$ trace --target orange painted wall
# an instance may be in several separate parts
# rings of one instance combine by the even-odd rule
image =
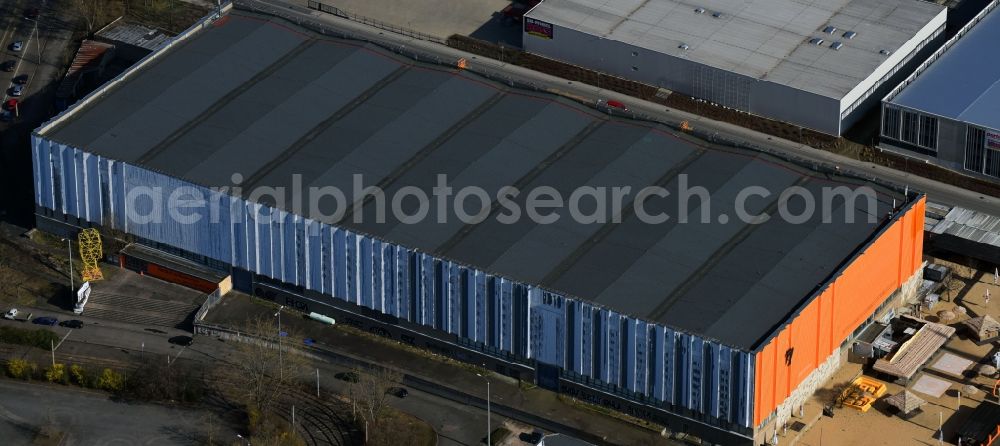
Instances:
[[[921,198],[908,212],[897,220],[873,243],[864,250],[842,273],[756,354],[755,365],[755,378],[754,425],[758,426],[815,369],[863,322],[872,314],[885,299],[915,273],[922,263],[925,198]]]

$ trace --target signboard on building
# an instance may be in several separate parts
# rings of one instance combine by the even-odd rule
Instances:
[[[1000,132],[992,131],[985,131],[985,140],[984,147],[996,150],[1000,150]]]
[[[553,39],[553,24],[545,22],[527,17],[524,17],[524,24],[525,30],[528,34],[545,39]]]

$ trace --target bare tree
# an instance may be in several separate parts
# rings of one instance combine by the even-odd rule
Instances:
[[[380,428],[389,407],[389,400],[391,392],[402,379],[401,373],[385,368],[377,367],[369,370],[356,369],[354,373],[358,379],[349,386],[349,394],[356,417],[359,417],[364,429],[367,443],[369,439],[369,432],[383,432]],[[380,444],[376,440],[375,444]]]
[[[287,336],[280,336],[274,320],[263,317],[257,317],[246,320],[241,326],[240,331],[245,338],[235,344],[236,360],[227,374],[248,409],[257,411],[262,414],[271,410],[276,399],[287,387],[300,383],[306,370],[312,370],[306,357],[296,351],[297,336],[285,329]]]
[[[125,0],[70,0],[71,11],[83,21],[86,26],[86,30],[88,35],[92,34],[98,28],[106,24],[115,18],[124,13],[126,6]]]

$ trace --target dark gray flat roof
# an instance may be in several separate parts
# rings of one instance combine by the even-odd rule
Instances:
[[[301,174],[303,186],[336,186],[351,192],[352,174],[363,173],[366,185],[380,185],[390,198],[404,186],[417,186],[429,194],[439,174],[447,174],[453,189],[475,184],[493,196],[501,186],[512,185],[524,191],[547,185],[567,196],[578,186],[631,186],[625,210],[641,187],[663,185],[672,195],[646,201],[648,213],[665,212],[673,218],[664,224],[645,224],[630,211],[623,214],[621,223],[576,223],[564,208],[554,224],[537,224],[524,217],[514,224],[501,224],[493,217],[477,225],[464,225],[454,217],[441,224],[433,217],[416,224],[374,221],[373,201],[364,208],[362,223],[354,223],[352,214],[333,223],[501,275],[602,304],[617,311],[660,322],[747,350],[766,336],[872,237],[900,194],[844,177],[833,177],[754,152],[710,146],[653,125],[614,118],[558,96],[512,89],[454,69],[418,64],[368,45],[322,38],[275,18],[234,11],[223,24],[198,34],[165,53],[81,111],[50,128],[42,136],[115,159],[145,167],[207,186],[227,186],[234,171],[244,175],[244,191],[256,186],[292,186],[292,174]],[[794,184],[816,192],[822,187],[870,185],[880,191],[879,224],[871,224],[859,213],[856,223],[821,224],[819,216],[798,226],[775,219],[760,225],[741,224],[734,216],[735,195],[746,186],[764,186],[773,196],[750,198],[748,212],[773,211],[780,191]],[[680,182],[705,188],[711,198],[713,223],[678,223]],[[686,208],[697,222],[699,199],[692,199]],[[834,211],[834,222],[845,212],[841,199]],[[732,218],[725,224],[716,222],[722,213]],[[432,202],[428,215],[436,216],[436,203]],[[513,200],[523,205],[525,193]]]
[[[966,34],[955,41],[938,59],[921,72],[915,74],[915,80],[889,101],[902,106],[992,129],[1000,129],[1000,58],[995,56],[1000,38],[1000,13],[997,8],[991,11]]]

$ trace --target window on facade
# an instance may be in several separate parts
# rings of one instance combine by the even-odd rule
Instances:
[[[902,117],[901,140],[913,144],[918,144],[919,122],[919,116],[915,113],[903,111],[902,113]]]
[[[985,164],[983,173],[990,176],[1000,178],[1000,150],[987,148],[986,151]]]
[[[921,116],[918,143],[921,146],[931,149],[936,150],[937,138],[938,122],[937,118],[926,116]]]
[[[983,168],[983,163],[985,154],[984,151],[985,132],[981,129],[973,127],[967,127],[965,156],[964,165],[965,169],[976,172],[982,172]]]
[[[886,106],[883,111],[882,134],[887,137],[898,140],[900,139],[900,110],[893,107]]]

